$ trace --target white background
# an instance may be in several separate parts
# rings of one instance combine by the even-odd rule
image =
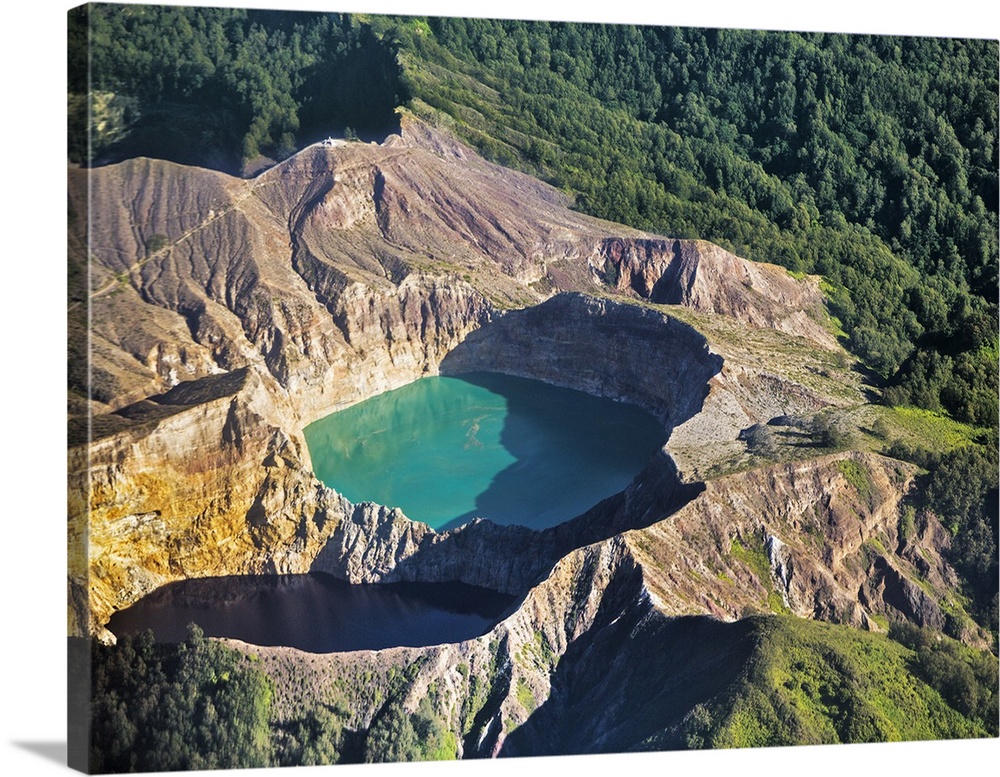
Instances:
[[[6,5],[3,19],[0,172],[3,236],[0,246],[0,362],[5,420],[0,445],[3,477],[0,500],[0,557],[3,569],[0,708],[0,760],[3,775],[46,775],[65,771],[65,401],[65,13],[74,3],[23,1]],[[685,4],[634,0],[596,3],[591,0],[481,0],[476,4],[445,0],[310,0],[292,2],[245,2],[246,6],[294,9],[626,22],[705,26],[998,38],[996,4],[979,0],[912,4],[893,9],[879,2],[726,2],[699,0]],[[993,771],[1000,760],[1000,739],[966,742],[875,745],[589,757],[446,764],[313,767],[303,775],[337,769],[346,774],[421,776],[426,775],[515,775],[526,777],[571,769],[640,775],[782,772],[801,769],[815,775],[890,772],[898,775]],[[286,775],[288,770],[232,770],[233,775]],[[237,5],[233,0],[212,3],[187,1],[186,5]]]

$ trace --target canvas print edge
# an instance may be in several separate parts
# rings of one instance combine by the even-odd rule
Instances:
[[[433,142],[440,142],[439,140],[435,138],[431,138],[432,141],[433,139]],[[616,267],[616,270],[621,271],[617,268],[621,266],[621,265],[620,261],[618,267]],[[849,477],[849,474],[845,472],[846,473],[842,473],[846,476]],[[223,396],[227,396],[229,395],[225,395]],[[496,358],[495,355],[494,358]],[[503,356],[499,357],[502,358],[502,357]],[[148,249],[148,246],[147,247]]]

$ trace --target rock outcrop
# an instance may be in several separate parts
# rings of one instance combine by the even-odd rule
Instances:
[[[944,629],[942,605],[955,606],[955,577],[941,555],[948,547],[931,517],[924,529],[909,536],[900,535],[901,499],[909,491],[915,471],[914,466],[872,454],[844,453],[803,462],[782,464],[709,481],[703,493],[675,513],[670,519],[625,535],[645,573],[647,585],[660,610],[671,615],[708,614],[731,621],[749,612],[781,612],[874,630],[883,629],[893,619]]]
[[[413,713],[430,697],[463,757],[621,751],[676,742],[693,710],[738,680],[761,637],[750,615],[781,613],[881,632],[896,620],[951,631],[970,644],[988,646],[988,637],[964,617],[954,572],[945,559],[949,535],[931,516],[913,526],[901,516],[915,469],[894,459],[854,452],[769,464],[747,457],[743,432],[773,419],[862,404],[861,386],[828,327],[816,278],[794,278],[778,267],[750,263],[706,242],[667,239],[592,219],[571,210],[561,193],[533,179],[487,163],[448,135],[404,116],[402,133],[382,143],[311,147],[248,181],[144,158],[71,175],[71,209],[94,217],[71,222],[71,268],[93,285],[71,307],[71,352],[87,359],[70,370],[69,633],[115,639],[105,626],[112,614],[168,582],[197,577],[323,572],[353,583],[460,581],[511,594],[515,603],[487,635],[455,644],[321,655],[238,643],[274,680],[276,722],[292,722],[317,705],[348,706],[347,728],[366,731],[391,703]],[[628,486],[574,519],[544,531],[477,520],[440,533],[385,505],[352,503],[316,479],[301,429],[328,413],[428,375],[497,370],[643,406],[662,423],[670,439]]]
[[[529,177],[489,164],[443,133],[404,117],[402,134],[383,143],[311,147],[249,181],[145,158],[71,174],[71,206],[94,217],[73,221],[71,264],[91,263],[90,326],[70,348],[89,357],[90,370],[71,370],[70,531],[70,633],[101,633],[110,615],[163,583],[186,577],[326,571],[353,582],[459,580],[522,595],[584,548],[625,548],[651,599],[666,613],[694,612],[731,618],[758,600],[766,582],[736,567],[720,566],[698,605],[682,574],[728,550],[723,539],[765,543],[788,607],[798,613],[870,626],[872,616],[896,612],[918,622],[939,623],[932,603],[911,585],[917,557],[877,551],[899,540],[886,533],[907,477],[889,475],[888,463],[859,462],[875,484],[881,512],[847,500],[864,520],[829,540],[830,559],[810,556],[795,524],[740,511],[739,500],[769,499],[774,515],[792,498],[822,506],[840,487],[828,468],[744,476],[743,486],[697,483],[698,452],[738,445],[739,430],[777,415],[856,401],[807,378],[809,360],[844,358],[822,323],[821,297],[814,279],[795,279],[776,267],[755,265],[704,242],[667,240],[572,212],[561,193]],[[320,416],[427,375],[487,369],[531,377],[640,405],[654,413],[674,436],[628,489],[546,533],[479,522],[440,534],[381,505],[351,503],[315,480],[301,429]],[[746,342],[778,337],[782,364],[756,359]],[[500,747],[502,733],[483,737],[480,750]],[[928,564],[945,581],[948,567],[936,557]],[[701,522],[710,535],[684,532],[690,521]],[[583,607],[581,588],[560,606]],[[684,452],[680,474],[668,452]],[[722,322],[751,335],[729,337]],[[935,547],[943,538],[929,530],[925,543]]]
[[[440,369],[445,374],[492,370],[539,380],[638,405],[661,419],[668,431],[699,413],[710,380],[722,369],[722,359],[710,352],[706,339],[693,328],[657,311],[567,292],[527,309],[509,312],[472,333],[442,361]]]
[[[779,266],[749,262],[705,241],[670,240],[626,240],[618,238],[604,241],[600,252],[607,273],[618,290],[630,290],[642,298],[656,303],[680,305],[704,312],[721,314],[739,321],[748,327],[773,329],[811,340],[821,347],[832,350],[837,348],[835,340],[825,323],[827,317],[813,279],[803,282],[794,278]]]
[[[278,716],[290,718],[314,704],[347,704],[352,729],[367,730],[389,697],[413,713],[430,690],[464,757],[507,755],[612,752],[641,749],[646,741],[671,742],[694,707],[721,692],[743,673],[759,638],[749,614],[783,612],[876,630],[894,619],[934,624],[943,601],[952,606],[952,582],[927,570],[945,570],[931,524],[907,538],[899,535],[897,506],[914,472],[910,466],[877,456],[847,453],[735,475],[715,481],[670,517],[566,552],[517,602],[501,622],[481,638],[446,645],[312,656],[293,649],[232,644],[259,657],[265,670],[276,679]],[[929,566],[920,570],[908,559],[924,557]],[[401,687],[392,680],[401,676],[412,678]],[[899,593],[922,590],[923,597]]]

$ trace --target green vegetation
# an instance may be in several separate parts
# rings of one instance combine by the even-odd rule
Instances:
[[[998,627],[998,500],[998,459],[996,447],[966,446],[941,456],[922,485],[927,505],[949,529],[953,537],[949,559],[962,576],[966,593],[972,600],[971,613],[993,632],[995,644]]]
[[[352,137],[383,136],[397,125],[393,110],[409,97],[401,85],[394,47],[348,15],[166,6],[120,6],[98,3],[74,9],[69,15],[69,57],[70,159],[78,162],[151,156],[233,170],[263,154],[282,159],[303,145],[334,133]],[[90,97],[90,148],[87,144],[87,93]]]
[[[867,407],[861,429],[879,441],[874,449],[893,457],[914,463],[926,471],[916,479],[916,487],[900,510],[899,528],[901,541],[908,541],[923,523],[926,513],[934,514],[948,530],[953,540],[944,555],[961,576],[961,592],[968,600],[968,610],[978,624],[991,631],[996,646],[998,633],[998,501],[998,460],[995,431],[960,423],[932,411],[909,407]]]
[[[664,234],[708,239],[748,257],[823,276],[828,303],[852,350],[873,370],[872,381],[886,384],[885,401],[940,414],[934,423],[914,410],[898,409],[895,420],[903,426],[934,428],[936,449],[956,446],[963,435],[972,444],[961,463],[989,460],[996,481],[998,335],[997,331],[998,125],[997,41],[659,28],[467,19],[428,19],[426,29],[398,19],[370,19],[380,33],[398,42],[414,112],[449,126],[494,160],[538,174],[573,195],[579,208],[599,216]],[[996,547],[995,493],[973,478],[982,498],[957,505],[936,503],[955,536],[952,559],[976,603],[976,619],[996,630],[996,567],[988,568],[986,551]],[[833,414],[805,429],[817,446],[836,450],[854,443]],[[750,451],[769,458],[776,453],[768,428],[750,431]],[[974,426],[988,431],[970,441],[966,430]],[[943,460],[935,458],[923,464],[933,470]]]
[[[386,704],[372,723],[365,740],[364,761],[369,763],[432,760],[449,760],[457,758],[457,741],[447,724],[434,709],[430,695],[423,697],[416,712],[412,715],[406,712],[399,698]]]
[[[203,638],[201,631],[194,626],[187,641],[179,646],[155,644],[150,633],[132,638],[124,638],[115,646],[93,645],[93,684],[91,766],[93,772],[162,771],[267,766],[271,758],[270,713],[272,690],[269,679],[246,656]]]
[[[757,578],[766,593],[765,602],[769,610],[776,613],[786,612],[787,608],[781,595],[775,588],[771,566],[761,537],[755,534],[748,538],[741,539],[736,537],[732,539],[730,551],[731,555],[749,568]]]
[[[327,704],[301,700],[290,720],[275,717],[272,681],[256,660],[205,637],[197,626],[191,625],[188,639],[182,644],[155,643],[151,633],[119,639],[116,645],[93,644],[92,734],[90,748],[90,769],[98,773],[332,764],[336,763],[456,759],[459,743],[442,713],[439,695],[433,684],[411,715],[402,705],[419,668],[419,662],[389,672],[387,698],[367,730],[349,730],[351,713],[343,699]]]
[[[951,439],[920,442],[932,450],[954,447],[961,428],[946,429],[945,418],[990,431],[974,441],[997,446],[998,116],[997,41],[687,29],[463,19],[432,19],[244,10],[95,4],[69,14],[71,157],[80,161],[143,154],[238,169],[262,152],[278,158],[332,131],[372,135],[394,127],[394,108],[404,105],[431,122],[444,124],[499,162],[537,173],[572,195],[578,207],[592,214],[669,235],[710,239],[746,257],[780,263],[794,273],[820,273],[829,304],[850,349],[871,368],[888,404],[900,406],[879,432],[905,426],[904,444],[927,429]],[[853,443],[837,425],[807,430],[819,446],[834,450]],[[748,440],[752,452],[767,458],[777,454],[769,429],[760,428]],[[950,525],[995,527],[989,514],[949,516]],[[88,87],[91,98],[92,149],[85,149]],[[902,406],[921,408],[943,419],[933,423]],[[958,551],[958,568],[983,581]],[[91,55],[90,84],[86,64],[88,33]]]
[[[908,663],[916,674],[939,693],[949,706],[977,722],[992,736],[998,736],[998,665],[995,657],[989,653],[973,650],[954,640],[927,629],[904,623],[893,626],[890,636],[916,653]]]
[[[275,734],[275,760],[281,766],[335,764],[341,760],[341,756],[347,745],[344,721],[349,717],[349,711],[341,705],[333,707],[320,706],[305,712],[301,717],[277,727]]]
[[[262,154],[277,159],[331,132],[370,139],[395,128],[397,106],[455,131],[491,159],[537,174],[568,193],[582,211],[666,235],[708,239],[747,257],[822,276],[828,304],[848,348],[863,361],[885,401],[866,430],[881,450],[925,469],[899,519],[904,539],[920,529],[923,514],[936,514],[952,535],[950,554],[975,618],[997,634],[998,462],[998,122],[997,41],[687,29],[486,20],[401,18],[243,10],[94,4],[69,13],[69,158],[89,164],[144,155],[238,171]],[[411,714],[402,705],[415,668],[394,677],[368,731],[350,732],[342,706],[318,706],[279,724],[271,719],[271,682],[251,660],[194,632],[183,646],[157,645],[147,636],[94,647],[93,770],[117,771],[456,757],[457,742],[429,692]],[[681,736],[690,748],[998,735],[996,659],[929,632],[893,626],[893,638],[788,618],[753,618],[759,645],[741,678],[725,693],[692,708]],[[811,446],[831,451],[853,443],[833,413],[789,424]],[[731,553],[761,579],[771,609],[782,609],[760,537],[733,541]],[[459,716],[465,734],[489,699],[491,684],[470,670]],[[516,659],[525,668],[551,665],[552,650],[541,634]],[[751,453],[776,456],[775,429],[760,425],[745,435]],[[873,488],[867,472],[850,460],[839,469],[863,498]],[[516,695],[528,711],[530,687],[518,682]],[[162,248],[154,234],[146,250]]]
[[[874,492],[874,488],[866,468],[858,462],[852,459],[845,459],[837,462],[837,466],[840,471],[845,477],[850,485],[856,490],[861,498],[867,501],[873,497]]]
[[[771,578],[771,567],[759,537],[753,536],[746,544],[736,537],[732,539],[730,552],[732,556],[743,563],[751,569],[764,586]]]
[[[529,715],[534,711],[537,705],[533,692],[527,682],[523,677],[519,677],[517,684],[517,700]]]
[[[706,238],[749,257],[824,276],[830,308],[844,328],[850,348],[888,382],[887,401],[931,409],[980,426],[997,425],[998,86],[996,41],[575,24],[502,20],[404,18],[265,11],[94,4],[70,13],[70,108],[75,117],[70,158],[87,159],[82,94],[92,94],[92,154],[118,158],[141,153],[209,163],[220,156],[244,162],[264,153],[280,157],[334,129],[382,133],[394,126],[393,109],[404,104],[429,120],[445,123],[497,161],[537,173],[574,195],[579,207],[595,215],[670,235]],[[87,82],[88,21],[92,80]]]
[[[993,655],[980,653],[942,637],[941,647],[912,649],[883,635],[788,617],[756,617],[757,647],[743,674],[725,692],[695,707],[685,720],[682,735],[688,747],[737,747],[824,743],[843,743],[996,736],[997,727],[997,670]]]
[[[920,408],[900,406],[901,407],[871,407],[871,412],[877,414],[871,422],[871,432],[882,440],[892,443],[900,442],[910,446],[918,446],[937,453],[944,453],[959,447],[976,443],[989,433],[989,430],[956,421],[940,413]]]
[[[119,158],[140,153],[205,164],[223,157],[243,164],[261,153],[281,157],[333,130],[383,134],[394,125],[393,110],[403,104],[433,122],[443,122],[498,161],[541,175],[575,196],[578,207],[596,215],[668,235],[709,239],[745,256],[824,276],[830,306],[854,352],[888,383],[887,401],[946,412],[959,420],[990,427],[997,425],[997,355],[998,110],[997,41],[597,25],[451,18],[432,19],[242,10],[94,4],[70,13],[70,101],[75,117],[70,158],[88,159],[81,95],[92,93],[92,154]],[[89,23],[92,81],[87,84],[86,50]]]
[[[514,659],[516,663],[530,670],[539,669],[547,672],[553,668],[555,661],[555,656],[545,634],[539,630],[535,630],[533,640],[525,642],[520,650],[515,654]]]
[[[969,442],[970,430],[948,425],[934,424],[942,435],[924,437],[925,443],[893,441],[886,451],[891,456],[912,462],[928,471],[917,479],[917,488],[911,496],[911,507],[933,512],[953,537],[946,556],[961,576],[963,593],[970,599],[970,612],[978,623],[991,631],[996,645],[998,630],[998,530],[1000,506],[998,449],[992,444],[980,445]],[[919,412],[916,416],[925,422],[930,418]]]
[[[163,249],[168,244],[168,240],[165,235],[157,233],[157,234],[152,235],[146,243],[146,255],[149,256]]]
[[[789,445],[794,449],[812,448],[812,456],[821,451],[826,453],[843,450],[853,446],[854,442],[847,419],[838,410],[827,410],[810,417],[792,416],[780,416],[771,420],[766,424],[758,423],[740,432],[739,439],[746,443],[748,452],[756,456],[772,459],[779,459],[786,455]]]
[[[261,153],[279,157],[332,131],[371,136],[395,127],[394,109],[403,105],[431,122],[444,124],[499,162],[538,174],[573,196],[579,208],[598,216],[669,235],[709,239],[749,258],[779,263],[794,273],[820,273],[830,306],[850,349],[869,366],[889,405],[918,407],[984,429],[986,447],[996,446],[998,415],[998,118],[997,41],[407,17],[93,4],[69,14],[71,159],[121,158],[142,154],[238,169]],[[813,430],[830,449],[850,443],[832,428]],[[765,429],[753,442],[764,457],[774,454]],[[88,89],[91,99],[92,148],[85,149]]]

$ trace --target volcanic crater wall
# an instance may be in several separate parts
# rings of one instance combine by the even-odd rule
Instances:
[[[774,268],[761,269],[707,244],[671,241],[585,217],[569,209],[560,193],[536,180],[487,163],[452,138],[408,119],[401,133],[380,146],[359,143],[309,148],[249,181],[147,159],[71,174],[70,197],[82,213],[87,193],[95,219],[76,221],[75,244],[88,247],[73,260],[91,268],[89,366],[99,393],[76,388],[75,406],[91,409],[71,450],[70,544],[85,545],[89,556],[71,555],[71,633],[99,631],[110,615],[165,582],[189,577],[326,571],[353,582],[389,580],[457,580],[520,593],[567,552],[661,518],[692,497],[701,486],[681,483],[670,455],[661,451],[629,489],[547,533],[477,522],[441,535],[382,505],[350,503],[315,479],[301,429],[328,413],[428,375],[488,370],[532,378],[635,404],[652,412],[668,431],[701,414],[710,379],[716,383],[723,363],[695,329],[648,306],[673,299],[666,286],[684,281],[679,302],[732,316],[752,326],[785,326],[801,305],[816,306],[817,291]],[[588,294],[609,292],[594,275],[594,266],[615,267],[618,290],[634,298],[628,303]],[[78,443],[91,429],[94,444]]]
[[[668,455],[658,454],[637,481],[649,486],[638,499],[638,484],[574,521],[544,533],[478,522],[441,535],[393,510],[374,504],[354,505],[317,482],[299,429],[330,402],[302,388],[298,394],[276,380],[272,364],[244,368],[244,377],[220,391],[206,388],[224,382],[213,376],[182,384],[166,394],[124,407],[100,419],[98,440],[90,449],[90,469],[76,472],[80,487],[90,489],[90,628],[99,630],[110,614],[166,582],[187,577],[324,571],[353,582],[404,580],[462,581],[513,593],[521,592],[569,550],[642,524],[695,493],[681,486]],[[346,289],[337,300],[350,339],[353,364],[332,394],[344,401],[430,374],[488,370],[538,379],[639,405],[653,412],[668,429],[697,412],[709,380],[722,364],[695,330],[658,312],[579,294],[562,294],[529,309],[485,315],[483,306],[456,301],[453,292],[406,283],[394,293],[354,298]],[[74,610],[79,629],[89,621],[78,584]],[[445,348],[466,328],[473,331],[450,350]]]
[[[656,415],[669,430],[697,413],[708,391],[708,382],[722,367],[722,358],[710,352],[705,338],[691,327],[654,310],[575,293],[558,295],[536,306],[509,313],[474,332],[444,358],[439,369],[445,374],[478,371],[495,371],[535,379],[638,405]]]
[[[440,362],[441,373],[452,374],[487,370],[535,379],[639,405],[655,413],[667,429],[698,412],[708,381],[721,365],[721,359],[709,353],[703,337],[692,329],[655,311],[577,294],[563,294],[532,308],[506,313],[472,333]],[[624,492],[610,497],[573,520],[543,531],[478,521],[440,535],[393,512],[362,512],[341,524],[320,552],[311,568],[354,581],[461,581],[511,593],[521,593],[567,552],[664,517],[702,491],[700,484],[682,484],[670,456],[661,450]]]

